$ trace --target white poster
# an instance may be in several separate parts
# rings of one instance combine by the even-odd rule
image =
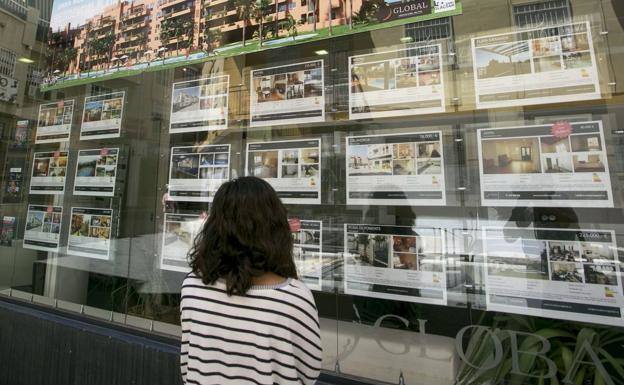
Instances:
[[[100,149],[80,150],[78,154],[76,173],[74,184],[74,195],[106,196],[110,197],[114,196],[116,179],[119,150],[118,148],[104,148]]]
[[[404,205],[408,206],[427,205],[446,205],[446,199],[442,137],[441,131],[430,132],[381,135],[347,137],[346,161],[347,167],[347,204],[374,205]]]
[[[321,290],[322,284],[322,221],[306,220],[299,220],[300,226],[299,231],[293,233],[293,254],[297,267],[299,278],[312,290]]]
[[[195,238],[200,232],[205,220],[205,215],[191,214],[179,214],[165,213],[164,218],[164,225],[162,238],[161,263],[160,262],[161,269],[184,272],[190,272],[189,261],[187,257],[189,251],[192,249]]]
[[[554,131],[555,125],[522,126],[518,127],[485,129],[478,130],[478,144],[482,206],[493,206],[590,207],[613,207],[612,190],[602,125],[600,121],[593,122],[567,123],[568,127],[566,135]]]
[[[218,188],[229,179],[230,172],[230,144],[222,145],[193,146],[185,147],[173,147],[171,152],[168,200],[178,201],[211,202]]]
[[[323,60],[306,62],[256,70],[251,71],[250,100],[250,126],[271,126],[287,124],[298,124],[325,121],[324,73]]]
[[[403,226],[393,226],[358,224],[345,224],[344,255],[344,289],[346,294],[421,303],[445,305],[447,301],[445,254],[443,230],[438,228],[418,228]]]
[[[558,103],[581,100],[596,99],[601,97],[598,74],[589,21],[554,27],[550,26],[476,38],[472,38],[472,47],[476,101],[477,108],[491,108],[551,103]]]
[[[321,204],[321,146],[320,139],[307,139],[305,140],[283,141],[252,143],[247,143],[246,170],[246,175],[259,177],[270,183],[285,204]]]
[[[614,232],[609,230],[556,229],[537,228],[483,228],[486,269],[486,298],[487,310],[619,326],[624,326],[622,284]]]
[[[182,82],[174,83],[172,89],[170,125],[169,129],[170,133],[177,133],[218,130],[227,128],[228,118],[228,103],[229,75],[225,75]]]
[[[408,48],[387,52],[353,56],[349,58],[349,119],[361,119],[413,115],[445,112],[445,94],[442,67],[442,49],[441,44],[428,46]]]
[[[53,103],[41,104],[39,108],[38,119],[35,142],[36,144],[45,143],[53,143],[69,141],[71,130],[75,101],[73,100],[63,100]]]
[[[23,245],[24,248],[44,251],[57,252],[59,251],[60,232],[62,219],[62,207],[55,206],[29,205],[27,214]]]
[[[34,152],[33,164],[30,181],[30,194],[63,194],[64,192],[66,175],[67,171],[68,155],[68,151],[56,151],[52,152]]]
[[[80,140],[112,138],[116,138],[120,136],[124,105],[125,91],[86,97],[85,100],[80,136]]]
[[[110,252],[112,233],[112,221],[113,209],[85,208],[81,208],[73,207],[71,210],[71,222],[69,236],[67,246],[67,253],[73,255],[105,260],[110,259]]]

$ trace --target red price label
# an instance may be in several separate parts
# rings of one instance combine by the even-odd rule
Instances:
[[[100,155],[104,156],[107,155],[108,155],[109,151],[107,148],[102,149],[100,151]]]
[[[301,227],[301,222],[299,218],[291,218],[287,221],[289,222],[290,230],[292,232],[296,232],[300,231]]]
[[[53,156],[55,159],[59,158],[60,154],[60,151],[55,151]]]
[[[51,213],[53,212],[53,208],[52,206],[48,206],[47,209],[47,213]]]
[[[560,121],[555,123],[554,123],[551,128],[551,133],[554,137],[559,138],[567,138],[572,132],[572,127],[570,123],[566,121]]]

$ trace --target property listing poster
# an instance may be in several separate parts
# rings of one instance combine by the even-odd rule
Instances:
[[[83,208],[73,207],[71,210],[71,220],[69,237],[67,245],[67,252],[68,254],[104,260],[109,260],[110,254],[112,231],[112,221],[113,209],[87,208]]]
[[[300,279],[304,281],[311,290],[321,290],[322,270],[322,221],[308,220],[300,220],[300,230],[293,233],[293,254]]]
[[[446,283],[446,267],[444,261],[444,239],[442,229],[360,224],[345,224],[345,238],[344,285],[345,293],[356,295],[421,303],[445,305],[447,300]]]
[[[69,141],[73,117],[75,102],[74,100],[63,100],[53,103],[41,104],[39,108],[38,119],[35,141],[36,144],[45,143],[53,143]]]
[[[324,78],[323,60],[313,61],[256,70],[251,71],[250,102],[250,126],[271,126],[285,124],[295,124],[315,122],[323,122],[325,117]]]
[[[284,203],[291,204],[321,204],[321,143],[319,138],[294,141],[282,141],[255,143],[247,143],[246,170],[246,175],[259,177],[270,183]]]
[[[120,136],[124,104],[125,91],[86,97],[84,107],[83,116],[80,134],[80,140],[112,138],[116,138]]]
[[[9,247],[13,246],[13,243],[16,237],[16,221],[17,223],[16,217],[12,216],[4,216],[3,214],[0,224],[0,246]]]
[[[103,148],[99,149],[79,150],[78,155],[76,173],[74,184],[74,195],[104,196],[109,197],[114,196],[119,152],[119,148]]]
[[[554,125],[542,125],[478,130],[478,138],[481,194],[483,206],[501,206],[584,207],[613,207],[612,190],[602,125],[600,121],[563,124],[568,126],[566,135],[553,130]]]
[[[441,66],[442,60],[442,49],[441,44],[428,46],[409,48],[387,52],[353,56],[349,58],[349,115],[350,119],[376,118],[445,112],[445,96],[443,75]]]
[[[205,214],[179,214],[165,213],[164,218],[164,227],[162,241],[161,261],[160,265],[161,269],[166,270],[185,272],[190,271],[189,262],[187,258],[188,252],[192,249],[194,240],[201,230],[206,218]]]
[[[4,193],[2,199],[2,203],[16,203],[21,200],[23,184],[23,172],[21,167],[17,167],[11,161],[6,168],[7,174],[6,181],[4,186]]]
[[[614,231],[599,230],[520,228],[487,228],[483,228],[484,249],[486,264],[486,302],[488,310],[620,326],[624,325],[622,285]]]
[[[430,132],[347,137],[346,161],[347,165],[347,204],[378,205],[446,205],[446,199],[442,137],[441,131]]]
[[[476,38],[472,38],[472,48],[474,71],[476,102],[477,108],[492,108],[595,99],[601,98],[598,74],[589,21],[555,27],[545,27]]]
[[[229,75],[214,77],[182,82],[174,83],[172,90],[172,100],[169,133],[178,133],[219,130],[227,128],[228,118],[228,103]]]
[[[27,213],[23,243],[24,248],[44,251],[59,252],[60,231],[62,218],[62,207],[56,206],[29,205]]]
[[[230,152],[230,144],[220,145],[177,147],[173,147],[171,151],[169,186],[169,192],[168,199],[174,201],[211,202],[220,185],[229,180]]]
[[[68,151],[57,151],[53,152],[35,152],[30,182],[30,194],[64,194],[65,182],[67,170],[68,155]]]

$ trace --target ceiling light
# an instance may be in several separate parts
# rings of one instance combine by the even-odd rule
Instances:
[[[315,51],[315,54],[318,55],[327,55],[329,51],[322,49],[320,50]]]
[[[20,57],[18,60],[19,62],[27,64],[31,64],[35,62],[35,61],[29,58],[25,57]]]
[[[406,37],[399,38],[401,39],[399,40],[403,43],[408,43],[413,42],[413,38],[408,36]]]

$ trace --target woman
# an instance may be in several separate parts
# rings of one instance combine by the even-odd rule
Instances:
[[[182,327],[181,368],[184,384],[313,384],[319,373],[322,353],[317,312],[311,292],[297,277],[296,269],[292,256],[292,239],[285,208],[270,185],[263,180],[253,177],[242,177],[223,184],[215,195],[209,216],[190,253],[191,272],[184,281],[182,289],[181,317]]]

